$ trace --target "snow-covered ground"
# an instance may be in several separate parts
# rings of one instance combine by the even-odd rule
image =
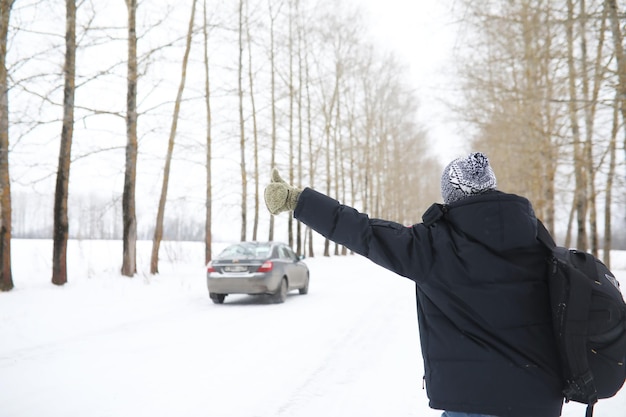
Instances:
[[[272,304],[262,297],[228,296],[224,305],[211,304],[206,290],[202,243],[163,242],[159,276],[148,275],[150,242],[139,242],[139,273],[133,280],[118,275],[122,242],[90,241],[69,241],[69,283],[61,288],[51,285],[51,241],[17,240],[13,242],[13,275],[16,289],[0,295],[0,417],[250,417],[391,416],[438,417],[442,412],[429,409],[422,385],[423,366],[419,347],[413,285],[358,256],[307,259],[311,274],[310,294],[291,293],[284,304]],[[613,399],[603,400],[595,407],[595,417],[624,417],[626,413],[626,387]],[[613,269],[626,285],[626,252],[615,253]],[[584,417],[584,405],[565,404],[563,416]]]

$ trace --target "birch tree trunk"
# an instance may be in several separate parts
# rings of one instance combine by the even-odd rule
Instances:
[[[270,165],[273,168],[276,162],[275,158],[277,137],[276,99],[276,68],[275,45],[275,22],[279,12],[280,6],[278,11],[274,11],[273,0],[268,0],[268,4],[270,24],[270,47],[269,51],[270,57],[270,75],[271,117],[271,143],[270,156],[271,160]],[[273,242],[274,238],[274,228],[275,220],[274,216],[270,216],[268,240]]]
[[[606,0],[605,5],[608,9],[614,45],[614,52],[616,57],[618,73],[618,84],[617,88],[619,100],[619,108],[622,116],[624,135],[624,146],[626,151],[626,55],[623,44],[623,36],[621,32],[619,16],[616,0]]]
[[[68,219],[68,194],[74,119],[74,110],[76,58],[76,5],[75,0],[66,0],[66,18],[64,80],[63,116],[61,138],[54,203],[53,259],[52,283],[56,285],[64,285],[67,281],[67,248],[69,228]]]
[[[205,91],[206,117],[206,182],[205,205],[206,210],[205,217],[205,265],[212,259],[212,165],[212,119],[210,98],[211,94],[210,82],[208,44],[208,24],[207,19],[206,0],[204,0],[203,17],[204,59]]]
[[[249,91],[251,107],[253,143],[254,183],[254,205],[253,209],[254,213],[252,233],[252,240],[257,241],[259,222],[259,214],[260,192],[259,185],[260,181],[259,174],[259,162],[258,139],[257,116],[254,88],[254,77],[252,65],[252,39],[250,31],[249,12],[249,4],[247,1],[246,6],[246,35],[248,51],[248,69]]]
[[[607,173],[605,196],[605,204],[604,215],[605,219],[603,249],[603,261],[610,270],[611,264],[612,234],[612,224],[611,220],[612,212],[611,208],[612,200],[612,191],[616,167],[616,153],[617,137],[619,129],[619,103],[620,101],[617,92],[616,93],[614,104],[613,122],[609,147],[609,169]]]
[[[308,173],[309,181],[308,187],[315,188],[315,178],[316,158],[313,149],[313,144],[314,140],[312,130],[313,121],[312,120],[312,104],[310,88],[311,81],[309,55],[308,56],[309,46],[306,35],[302,37],[303,45],[303,50],[306,54],[303,58],[304,62],[304,81],[303,83],[305,91],[306,123],[306,133],[308,146],[309,162],[309,169]],[[305,232],[306,236],[305,237],[308,243],[308,257],[314,257],[315,255],[313,239],[313,231],[309,226]]]
[[[611,194],[613,180],[615,167],[615,153],[617,134],[619,127],[618,115],[618,108],[621,113],[624,136],[624,148],[626,151],[626,54],[623,47],[623,37],[621,31],[616,0],[606,0],[605,6],[608,10],[609,17],[614,45],[614,51],[617,63],[618,83],[616,90],[616,97],[613,130],[611,145],[611,154],[609,176],[607,182],[607,188],[605,212],[605,227],[604,258],[606,265],[610,267],[610,252],[612,239],[610,203],[612,201]]]
[[[294,109],[295,101],[294,96],[295,92],[294,85],[294,72],[293,63],[294,59],[293,34],[293,1],[289,0],[288,9],[288,78],[287,82],[289,101],[288,117],[289,121],[289,183],[294,185]],[[288,224],[288,245],[293,248],[294,244],[293,217],[290,213],[287,220]]]
[[[574,60],[574,19],[573,0],[567,0],[567,20],[566,24],[567,46],[567,58],[569,90],[569,108],[571,128],[574,150],[574,167],[576,187],[574,198],[574,205],[576,209],[577,235],[576,247],[581,250],[586,250],[588,246],[586,227],[587,203],[588,200],[585,168],[578,117],[578,96],[576,88],[577,73]]]
[[[126,123],[127,137],[125,175],[122,200],[123,232],[123,253],[121,273],[126,276],[132,277],[137,272],[136,261],[137,223],[135,205],[135,196],[138,148],[137,133],[137,92],[138,74],[136,20],[137,0],[126,0],[128,12],[128,53],[127,76],[127,100]]]
[[[303,116],[302,112],[303,108],[303,55],[303,39],[304,35],[302,26],[300,22],[300,4],[299,0],[296,3],[297,40],[298,75],[297,104],[298,141],[298,154],[297,181],[296,183],[298,187],[302,188],[303,176],[303,138],[304,140],[303,131]],[[303,245],[302,224],[299,220],[297,223],[296,242],[295,252],[299,256],[304,252]]]
[[[598,237],[595,176],[594,157],[594,124],[599,92],[606,68],[602,65],[602,60],[604,44],[604,35],[606,27],[606,11],[603,12],[596,51],[596,55],[594,59],[595,65],[588,65],[587,48],[587,18],[586,1],[580,0],[580,29],[582,69],[581,73],[582,81],[582,90],[584,102],[585,138],[584,157],[587,185],[587,193],[588,199],[591,252],[594,256],[598,255],[599,246]],[[592,84],[590,92],[590,83]]]
[[[334,75],[334,85],[332,94],[329,102],[323,104],[325,125],[324,129],[325,145],[326,188],[326,194],[330,196],[331,192],[332,175],[331,168],[331,145],[332,127],[334,112],[334,107],[336,104],[339,93],[339,85],[340,81],[339,64],[336,62],[336,71]],[[330,242],[328,238],[325,238],[324,245],[324,251],[323,256],[327,257],[330,256]]]
[[[0,100],[0,291],[10,291],[14,286],[12,277],[11,254],[12,216],[11,193],[8,156],[9,150],[9,130],[8,73],[6,60],[7,52],[8,29],[10,18],[10,13],[15,0],[1,0],[0,5],[0,89],[1,93]]]
[[[150,274],[158,274],[158,257],[160,245],[163,235],[163,228],[165,205],[167,199],[167,195],[171,163],[177,128],[177,124],[180,111],[180,107],[186,79],[186,72],[192,39],[195,14],[196,0],[193,0],[186,41],[186,47],[183,59],[182,66],[181,77],[176,99],[168,143],[162,186],[158,209],[152,249],[150,267]]]
[[[245,147],[245,138],[243,100],[243,14],[244,0],[240,0],[239,5],[239,17],[238,40],[238,89],[239,111],[240,152],[240,168],[242,192],[241,207],[241,226],[240,241],[246,241],[247,219],[247,181],[246,170]]]

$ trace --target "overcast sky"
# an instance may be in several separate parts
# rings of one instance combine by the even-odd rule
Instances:
[[[363,6],[367,13],[370,25],[370,30],[376,41],[381,43],[386,49],[394,51],[401,60],[407,63],[410,69],[411,78],[421,100],[419,120],[428,128],[430,138],[435,142],[437,153],[444,161],[460,156],[467,151],[464,143],[465,139],[459,135],[452,116],[447,115],[445,105],[441,104],[441,99],[451,97],[451,79],[452,51],[456,40],[455,27],[450,16],[450,0],[353,0]]]

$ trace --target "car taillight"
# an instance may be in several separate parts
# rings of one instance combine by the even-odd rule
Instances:
[[[267,272],[271,271],[273,267],[273,263],[270,261],[266,261],[259,267],[258,272]]]
[[[215,268],[212,266],[212,262],[209,262],[208,266],[207,264],[207,272],[209,273],[216,272]]]

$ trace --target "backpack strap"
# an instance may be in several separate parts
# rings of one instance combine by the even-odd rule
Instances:
[[[423,223],[427,228],[434,224],[439,220],[444,217],[447,212],[447,206],[437,203],[433,203],[426,211],[422,216]]]
[[[537,239],[548,248],[552,249],[556,248],[556,244],[554,240],[543,223],[537,218]]]
[[[565,332],[565,349],[569,363],[571,380],[568,380],[569,386],[565,391],[566,398],[584,402],[588,404],[587,417],[591,417],[593,405],[598,399],[596,388],[592,372],[590,371],[588,359],[588,324],[592,293],[592,281],[589,277],[596,277],[595,261],[593,257],[581,252],[569,251],[568,255],[571,262],[571,274],[578,274],[580,277],[571,277],[569,281],[570,289],[569,303],[566,320],[570,323],[569,327]]]

